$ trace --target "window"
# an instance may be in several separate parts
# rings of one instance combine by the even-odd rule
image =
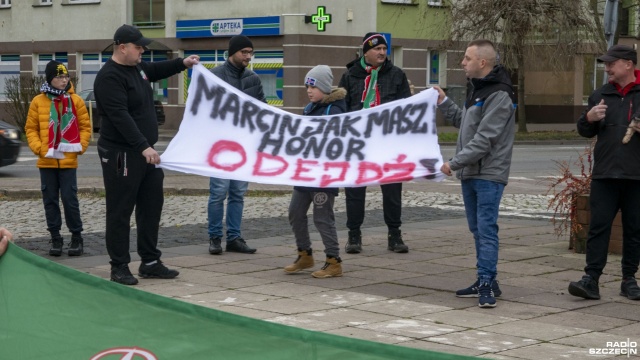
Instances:
[[[442,0],[428,0],[427,4],[430,6],[438,7],[442,7],[443,5]]]
[[[52,0],[34,0],[33,2],[33,6],[51,6],[53,2]]]
[[[11,6],[11,0],[0,0],[0,8],[10,8]]]
[[[161,27],[165,25],[165,0],[133,0],[133,24],[139,27]]]
[[[101,2],[101,0],[62,0],[62,5],[70,5],[89,4],[97,4]]]
[[[428,54],[429,57],[428,64],[427,84],[432,85],[438,85],[440,82],[440,55],[438,51],[434,50],[430,50]]]
[[[39,54],[37,64],[37,75],[45,76],[45,69],[48,62],[52,60],[55,60],[64,64],[68,69],[68,58],[66,52],[59,52],[61,53],[45,54]]]
[[[158,100],[164,103],[168,103],[168,79],[163,79],[156,82],[151,83],[153,90],[154,96],[154,100]],[[167,60],[167,53],[163,51],[148,51],[142,54],[142,60],[146,62],[161,61]]]
[[[7,100],[5,86],[5,81],[11,78],[20,76],[20,57],[18,54],[12,55],[8,55],[2,54],[0,57],[0,100]]]

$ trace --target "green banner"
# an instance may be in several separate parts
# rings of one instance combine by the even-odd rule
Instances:
[[[11,243],[6,254],[0,258],[0,359],[131,359],[254,359],[258,360],[279,359],[342,359],[347,360],[368,359],[472,359],[469,357],[433,352],[373,342],[306,330],[232,314],[179,301],[114,283],[61,265],[35,255]]]

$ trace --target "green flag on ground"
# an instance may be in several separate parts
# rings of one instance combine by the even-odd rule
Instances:
[[[330,359],[334,360],[381,359],[469,359],[469,357],[433,352],[378,343],[296,328],[232,314],[171,299],[114,283],[61,265],[35,255],[15,245],[10,245],[6,254],[0,258],[0,359],[104,359],[191,359],[260,359]]]

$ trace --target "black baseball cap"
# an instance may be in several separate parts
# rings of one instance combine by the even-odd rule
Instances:
[[[624,45],[614,45],[603,55],[596,59],[600,62],[611,62],[615,61],[619,59],[630,60],[635,64],[637,64],[637,52],[632,47]]]
[[[140,31],[136,27],[129,25],[124,24],[115,31],[114,37],[114,41],[116,45],[130,43],[140,46],[147,46],[153,41],[144,37]]]

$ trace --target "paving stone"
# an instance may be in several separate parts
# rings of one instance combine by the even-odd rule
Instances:
[[[294,299],[273,299],[275,300],[237,304],[240,306],[258,310],[269,311],[281,314],[291,315],[299,313],[323,310],[332,308],[332,306],[319,303],[307,302]]]
[[[381,332],[421,339],[423,338],[441,335],[463,330],[463,328],[459,327],[412,319],[396,319],[372,324],[358,325],[355,327]]]
[[[351,307],[353,308],[365,311],[369,311],[396,316],[402,318],[411,318],[419,315],[450,310],[451,308],[443,306],[429,304],[405,300],[399,299],[393,299],[391,300],[385,300],[376,302],[372,302],[358,305]]]
[[[635,332],[626,332],[629,330],[633,330],[633,327],[629,328],[626,326],[633,324],[633,321],[602,316],[599,315],[583,314],[577,317],[575,312],[563,312],[536,318],[535,321],[537,322],[560,325],[599,331],[609,330],[610,333],[627,334],[633,333]],[[637,333],[640,333],[640,323],[636,323]],[[626,329],[618,332],[618,329]]]
[[[586,307],[576,310],[581,313],[585,313],[604,316],[609,316],[614,318],[631,320],[634,321],[640,321],[640,311],[638,311],[638,301],[631,303],[620,303],[614,302],[598,304],[588,307]]]
[[[372,295],[376,295],[388,298],[401,298],[423,294],[431,293],[431,290],[419,287],[406,286],[389,282],[384,282],[382,283],[378,283],[357,287],[350,290],[352,290]]]
[[[243,291],[282,297],[295,297],[313,293],[317,293],[325,291],[324,287],[297,284],[286,282],[278,282],[270,284],[245,287],[244,286]]]
[[[461,347],[437,343],[429,341],[421,340],[412,340],[410,341],[403,342],[398,345],[407,347],[416,348],[425,350],[438,352],[442,354],[452,354],[470,356],[478,356],[486,352]]]
[[[520,359],[527,359],[536,360],[541,359],[552,360],[575,359],[581,360],[587,358],[595,356],[593,355],[589,355],[588,349],[557,344],[547,343],[543,343],[511,350],[504,351],[498,354],[501,355],[508,355]],[[611,357],[605,356],[598,356],[597,359],[605,359]]]
[[[280,315],[272,318],[267,318],[263,320],[275,323],[316,331],[325,331],[334,329],[342,327],[339,324],[331,323],[316,319],[312,318],[303,318],[299,316]]]
[[[337,327],[356,326],[382,322],[397,319],[393,316],[348,308],[335,308],[333,309],[316,311],[296,315],[297,317],[304,318],[314,318],[326,322],[335,324],[336,329]]]
[[[590,332],[591,330],[554,324],[544,323],[540,323],[528,320],[521,320],[487,326],[481,330],[497,333],[545,341],[572,336],[579,334]]]
[[[553,340],[552,343],[561,344],[579,347],[584,349],[595,348],[603,348],[607,347],[607,342],[619,342],[632,341],[637,343],[640,342],[640,336],[636,334],[624,336],[603,332],[591,332],[589,333]]]
[[[507,335],[493,333],[480,330],[468,330],[466,331],[456,332],[443,335],[425,338],[426,340],[450,345],[454,345],[472,349],[485,352],[496,353],[511,349],[514,349],[539,343],[538,340]]]
[[[352,327],[347,327],[345,328],[335,329],[326,331],[327,333],[331,333],[337,335],[348,337],[355,338],[377,342],[382,343],[403,345],[401,344],[408,341],[415,340],[408,337],[374,331],[360,328]]]
[[[307,295],[297,296],[296,298],[300,300],[316,302],[327,304],[340,307],[347,307],[367,303],[387,300],[387,298],[353,291],[331,290],[327,291],[324,291],[320,293],[311,293]]]
[[[480,313],[463,310],[451,310],[440,312],[427,314],[414,317],[416,319],[442,324],[457,326],[469,329],[475,329],[502,323],[515,322],[518,320],[517,319],[496,315],[497,314]]]

